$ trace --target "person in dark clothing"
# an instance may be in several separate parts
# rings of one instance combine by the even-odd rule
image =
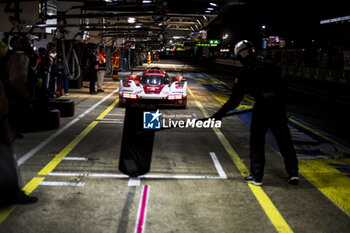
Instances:
[[[88,74],[90,82],[89,88],[90,88],[89,94],[98,94],[98,92],[96,92],[95,85],[95,84],[97,80],[97,74],[98,66],[99,62],[97,58],[96,52],[92,50],[90,50],[90,53],[88,59]]]
[[[12,149],[12,145],[14,141],[19,135],[14,126],[10,123],[18,117],[15,111],[10,111],[14,102],[29,97],[29,92],[27,91],[25,86],[27,77],[26,72],[29,68],[23,65],[30,64],[28,55],[26,54],[24,49],[27,44],[26,37],[16,38],[17,44],[15,53],[6,52],[8,47],[0,40],[0,47],[5,48],[5,50],[0,56],[0,191],[0,207],[16,204],[29,204],[36,203],[39,198],[27,195],[20,187],[17,171],[17,162]],[[15,72],[15,69],[23,71]]]
[[[252,112],[251,126],[250,131],[250,175],[244,180],[255,185],[262,185],[262,181],[264,173],[265,157],[264,147],[265,143],[265,137],[268,129],[270,129],[274,135],[281,153],[284,158],[285,167],[289,177],[288,182],[292,184],[298,184],[298,162],[288,126],[288,122],[286,110],[286,105],[282,97],[284,90],[283,82],[279,68],[274,64],[270,62],[258,60],[255,56],[254,46],[251,42],[245,40],[239,42],[235,47],[235,56],[239,59],[243,66],[238,75],[234,85],[230,99],[223,105],[221,109],[211,117],[217,120],[221,119],[228,111],[236,108],[246,93],[250,95],[254,98],[255,102]]]

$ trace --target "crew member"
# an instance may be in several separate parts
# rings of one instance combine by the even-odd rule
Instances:
[[[230,99],[225,103],[219,111],[212,116],[217,120],[222,118],[228,111],[237,107],[246,93],[250,94],[255,100],[255,104],[253,108],[250,133],[250,175],[244,180],[255,185],[262,185],[262,181],[264,173],[265,157],[264,147],[265,143],[265,136],[269,127],[275,137],[281,153],[284,158],[285,167],[289,177],[288,182],[292,184],[298,184],[298,164],[295,150],[292,142],[291,137],[287,123],[286,106],[282,98],[282,94],[284,89],[280,71],[273,63],[258,60],[255,56],[255,51],[252,43],[244,39],[235,45],[234,51],[237,58],[242,64],[243,68],[239,73],[234,85]]]
[[[158,52],[157,51],[155,58],[156,56],[156,60],[158,64],[159,62],[159,56],[160,56]]]
[[[29,93],[26,88],[27,74],[30,62],[29,61],[29,54],[33,52],[29,42],[26,37],[19,36],[11,41],[14,51],[8,60],[7,53],[7,46],[0,40],[0,156],[0,207],[15,204],[29,204],[37,202],[38,198],[36,197],[29,196],[21,190],[18,177],[16,157],[12,149],[12,144],[18,135],[17,129],[14,125],[20,117],[25,116],[22,111],[23,102],[29,101]]]
[[[88,69],[89,85],[89,94],[93,94],[95,95],[99,93],[95,91],[95,84],[97,80],[97,72],[99,64],[99,62],[96,53],[94,49],[89,49],[89,53],[87,61],[88,65]]]
[[[117,48],[112,55],[111,58],[113,66],[113,71],[112,71],[113,73],[112,78],[113,80],[117,80],[118,79],[119,59],[120,61],[119,49]]]
[[[151,52],[148,52],[147,57],[147,63],[150,64],[151,64]]]
[[[106,72],[106,62],[104,49],[102,46],[99,50],[99,52],[97,55],[98,61],[99,61],[97,73],[97,92],[104,92],[104,90],[102,88],[104,79]]]

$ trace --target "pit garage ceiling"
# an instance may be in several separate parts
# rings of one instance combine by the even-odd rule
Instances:
[[[47,28],[56,27],[71,34],[70,37],[83,38],[83,35],[88,35],[91,41],[98,43],[117,43],[117,41],[132,41],[146,43],[150,45],[159,46],[164,44],[172,40],[185,40],[191,33],[195,33],[204,29],[219,15],[232,6],[244,4],[244,0],[175,0],[171,1],[159,0],[78,0],[74,1],[60,0],[42,0],[38,1],[20,0],[1,0],[2,8],[5,10],[6,5],[12,9],[18,4],[20,9],[19,18],[26,13],[27,7],[22,7],[26,4],[38,4],[38,19],[41,11],[41,22],[30,20],[26,20],[22,22],[22,31],[26,30],[35,33],[43,33],[48,32]],[[50,13],[47,9],[56,7],[57,13]],[[15,13],[7,12],[7,14],[15,15]],[[46,4],[47,8],[43,8]],[[78,37],[76,33],[80,33]]]

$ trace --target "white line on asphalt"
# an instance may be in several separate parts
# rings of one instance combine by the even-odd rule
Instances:
[[[51,181],[43,181],[39,184],[42,186],[66,186],[81,187],[85,185],[85,182],[67,182]]]
[[[89,159],[86,157],[64,157],[63,160],[67,160],[80,161],[86,161]]]
[[[110,97],[117,92],[118,92],[119,88],[118,88],[98,102],[85,111],[77,117],[64,126],[34,148],[25,154],[19,159],[17,161],[18,166],[20,166],[29,159],[36,153],[62,133],[84,117],[90,112]]]
[[[227,177],[215,176],[206,176],[186,175],[166,175],[146,174],[148,175],[144,175],[137,177],[140,179],[212,179],[214,180],[227,179]],[[122,174],[118,174],[98,173],[72,173],[56,172],[52,172],[47,175],[52,176],[60,176],[81,177],[90,177],[109,178],[130,178],[129,176]]]
[[[139,178],[154,179],[223,179],[222,177],[216,176],[204,176],[186,175],[155,175],[149,174],[147,175],[139,176]]]
[[[227,179],[226,173],[224,171],[215,153],[214,152],[210,152],[211,157],[213,161],[217,171],[219,175],[222,179]]]
[[[106,115],[113,116],[125,116],[125,114],[121,114],[117,113],[118,114],[114,113],[109,113]]]
[[[125,122],[123,121],[100,121],[100,123],[105,124],[122,124]]]
[[[56,172],[52,172],[47,175],[52,176],[64,176],[81,177],[92,177],[109,178],[129,178],[129,176],[122,174],[113,174],[95,173],[72,173]]]
[[[135,178],[133,177],[129,179],[128,186],[139,186],[141,182],[140,183],[140,178]]]
[[[99,121],[124,121],[124,119],[112,118],[104,118]]]

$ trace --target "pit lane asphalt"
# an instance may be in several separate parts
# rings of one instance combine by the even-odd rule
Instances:
[[[119,156],[122,134],[124,108],[113,107],[93,128],[91,124],[114,103],[119,95],[113,94],[56,137],[22,164],[20,168],[23,184],[28,184],[34,177],[44,179],[33,191],[32,195],[38,196],[40,202],[29,206],[16,206],[0,224],[0,232],[138,232],[138,225],[143,215],[145,232],[289,232],[286,228],[275,226],[273,217],[267,215],[272,209],[263,210],[264,206],[253,193],[251,187],[244,183],[241,174],[216,133],[209,129],[174,129],[157,132],[155,138],[150,176],[139,180],[133,180],[123,177],[118,170]],[[266,167],[263,190],[292,231],[297,232],[347,232],[350,227],[349,215],[332,202],[305,178],[301,177],[300,186],[288,186],[282,160],[271,148],[266,147]],[[162,109],[161,113],[169,115],[178,114],[189,115],[196,114],[199,118],[203,117],[203,109],[199,108],[198,102],[210,114],[214,113],[221,105],[196,79],[187,74],[197,71],[189,69],[184,72],[193,96],[189,93],[187,109]],[[245,165],[249,168],[249,128],[236,117],[231,117],[223,120],[221,131]],[[104,84],[105,92],[94,96],[88,95],[88,88],[71,90],[71,95],[64,98],[73,98],[76,102],[76,113],[74,117],[61,119],[62,128],[118,88],[118,82],[107,79]],[[15,150],[19,159],[58,131],[43,132],[25,134],[25,138],[16,142]],[[40,171],[68,146],[69,152],[65,158],[88,158],[88,160],[62,160],[54,169],[50,175],[38,175]],[[175,65],[184,65],[173,60],[166,63],[173,68],[169,75],[175,75],[182,70]],[[214,152],[227,179],[220,177],[220,172],[209,152]],[[145,187],[149,188],[147,198],[147,205],[142,205]],[[80,135],[82,140],[72,146],[71,142]],[[82,136],[82,132],[88,128],[92,130]],[[2,216],[7,210],[1,209]],[[121,76],[129,74],[124,72]]]

